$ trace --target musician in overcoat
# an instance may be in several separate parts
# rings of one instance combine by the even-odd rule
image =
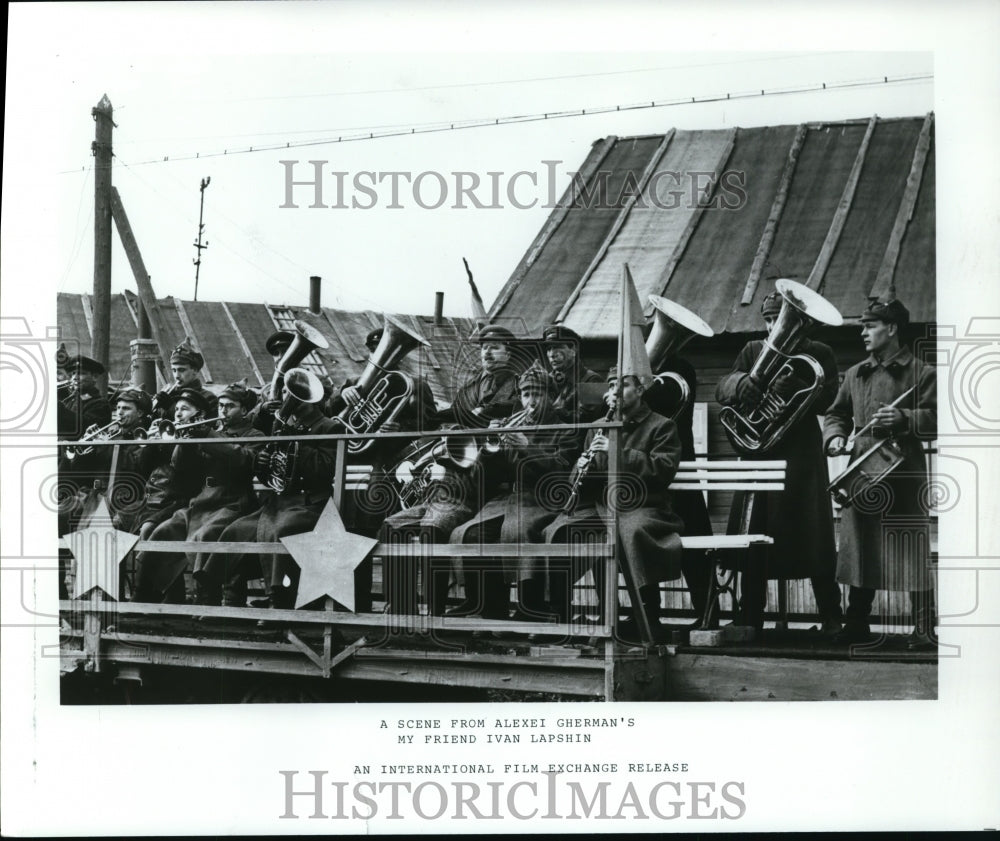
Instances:
[[[258,508],[252,482],[255,457],[262,445],[226,443],[226,438],[263,437],[251,425],[246,413],[256,404],[256,395],[243,380],[229,385],[218,398],[219,421],[222,430],[205,427],[193,429],[186,437],[214,439],[219,443],[176,445],[171,457],[172,467],[185,474],[203,477],[203,486],[186,507],[179,509],[151,533],[150,539],[160,541],[216,541],[230,522]],[[165,597],[178,602],[184,595],[183,572],[191,566],[195,583],[194,602],[200,604],[219,604],[218,582],[201,582],[207,553],[180,552],[176,553],[139,553],[136,601],[158,601]]]
[[[168,419],[173,415],[175,397],[182,389],[193,389],[202,391],[208,403],[208,412],[215,414],[215,396],[205,388],[200,378],[200,373],[204,363],[204,358],[194,347],[190,337],[185,337],[184,341],[173,350],[170,356],[170,367],[174,381],[165,389],[157,393],[153,398],[152,413],[155,418]]]
[[[518,402],[517,371],[511,347],[516,340],[512,332],[503,327],[488,324],[473,339],[479,346],[480,369],[461,385],[450,408],[437,413],[436,421],[464,428],[484,428],[492,421],[512,415]],[[418,504],[388,517],[379,533],[380,541],[399,544],[419,540],[431,543],[447,542],[452,531],[471,517],[488,495],[481,487],[481,477],[478,471],[448,467],[440,477],[429,483]],[[400,614],[416,613],[417,572],[407,561],[397,557],[386,557],[384,579],[389,612]],[[425,596],[434,615],[444,614],[449,584],[448,570],[436,570],[433,576],[424,575]]]
[[[548,542],[565,542],[575,530],[590,531],[597,525],[606,529],[610,519],[608,492],[616,493],[619,543],[622,557],[636,586],[648,620],[655,633],[659,626],[660,598],[659,583],[680,578],[682,522],[673,509],[671,492],[668,487],[674,478],[681,458],[681,445],[676,423],[649,410],[641,398],[646,386],[637,376],[627,375],[619,379],[616,366],[608,374],[609,400],[621,400],[623,427],[622,455],[618,476],[608,477],[609,438],[599,429],[588,432],[585,451],[575,463],[571,477],[574,482],[583,470],[586,475],[579,487],[579,501],[574,511],[560,514],[543,532]],[[603,560],[589,564],[594,575],[599,597],[603,595]],[[587,571],[582,567],[573,577],[578,578]]]
[[[683,378],[688,387],[690,397],[679,410],[676,403],[668,405],[658,401],[655,385],[645,392],[646,403],[653,411],[666,417],[674,417],[681,443],[681,458],[685,461],[693,461],[696,457],[693,429],[695,396],[697,392],[697,376],[695,368],[688,360],[674,353],[660,362],[658,374],[674,374]],[[683,550],[681,562],[683,574],[697,619],[691,627],[699,627],[707,605],[714,568],[704,550]],[[673,509],[684,523],[684,536],[712,535],[712,525],[703,493],[699,490],[677,491],[672,494]]]
[[[829,475],[817,416],[827,411],[837,393],[838,373],[834,352],[826,344],[806,339],[796,351],[815,358],[825,374],[821,391],[806,413],[795,421],[769,452],[745,454],[747,460],[783,459],[787,462],[784,491],[756,495],[748,530],[773,537],[773,545],[752,547],[746,553],[740,576],[740,623],[762,631],[768,580],[810,578],[824,634],[830,636],[841,630],[841,594],[835,580],[836,551],[831,502],[827,489]],[[720,379],[715,396],[721,405],[734,407],[747,414],[764,398],[762,388],[749,374],[765,346],[764,340],[751,340],[739,353],[731,373]],[[784,299],[774,292],[766,297],[760,309],[769,333],[777,322]],[[773,389],[786,398],[806,384],[796,376],[779,376],[774,383],[762,385]],[[730,531],[737,525],[745,494],[737,491],[730,512]]]
[[[502,542],[522,544],[543,542],[543,530],[560,512],[559,497],[552,482],[565,474],[580,450],[580,437],[573,429],[540,432],[520,431],[501,433],[494,439],[487,438],[481,449],[481,467],[495,492],[479,512],[452,532],[450,543]],[[546,584],[552,583],[559,605],[566,601],[558,595],[569,590],[564,575],[558,577],[559,583],[548,582],[545,559],[528,556],[503,559],[503,570],[476,570],[464,563],[465,599],[450,615],[481,615],[487,618],[507,618],[509,584],[517,583],[519,609],[515,617],[536,621],[556,615],[545,597]],[[572,422],[554,405],[555,383],[547,373],[537,368],[530,368],[518,380],[522,410],[511,417],[492,422],[491,426],[537,426]]]
[[[542,343],[547,365],[536,362],[532,367],[546,371],[552,380],[554,389],[553,404],[555,408],[572,421],[588,422],[597,418],[603,411],[602,395],[604,379],[596,372],[585,367],[580,357],[581,337],[573,330],[560,324],[552,324],[543,328]],[[581,388],[581,384],[592,384],[591,389]]]
[[[331,495],[336,463],[336,447],[333,441],[310,441],[306,436],[298,439],[293,470],[288,472],[285,455],[290,445],[280,444],[267,446],[257,452],[253,469],[261,481],[273,487],[277,478],[284,489],[273,493],[265,493],[258,509],[229,523],[218,539],[223,542],[277,542],[280,537],[307,532],[314,528]],[[288,554],[234,556],[226,553],[213,553],[203,566],[203,577],[224,583],[223,601],[228,604],[245,605],[247,579],[263,576],[268,596],[268,606],[281,609],[293,609],[300,573],[299,568]],[[318,404],[291,400],[286,378],[282,412],[288,412],[272,435],[285,436],[301,436],[335,434],[340,430],[336,423],[322,414]]]
[[[930,524],[928,512],[928,472],[922,443],[937,437],[936,369],[917,358],[900,341],[899,331],[909,323],[909,313],[901,302],[893,298],[888,301],[873,301],[862,315],[861,330],[868,357],[848,370],[834,402],[827,412],[823,432],[828,454],[842,455],[848,435],[874,421],[870,429],[854,438],[852,463],[871,448],[893,437],[904,455],[902,463],[883,481],[842,511],[837,580],[849,586],[846,624],[837,641],[851,643],[869,640],[869,617],[876,590],[909,591],[914,628],[907,645],[916,650],[935,647],[933,580],[930,552]]]
[[[100,394],[96,379],[107,372],[104,366],[96,360],[81,354],[64,358],[64,370],[68,375],[68,381],[60,390],[59,398],[60,408],[59,416],[60,424],[58,432],[60,439],[71,439],[83,434],[91,426],[104,427],[111,421],[112,406],[108,399]]]
[[[148,539],[154,529],[171,518],[175,512],[184,507],[199,493],[203,485],[203,477],[200,473],[178,470],[172,462],[174,446],[170,440],[164,440],[154,428],[153,433],[138,449],[137,464],[141,474],[147,476],[143,505],[128,512],[122,511],[122,529],[138,534],[142,540]],[[202,388],[192,387],[172,392],[170,396],[174,424],[178,426],[198,421],[210,416],[214,409],[215,397]]]

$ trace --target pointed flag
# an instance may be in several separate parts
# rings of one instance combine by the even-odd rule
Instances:
[[[463,256],[463,263],[465,267],[469,284],[471,288],[471,305],[474,319],[485,324],[489,321],[487,311],[474,280],[467,261]]]
[[[645,318],[627,262],[623,266],[622,289],[622,340],[624,344],[621,350],[621,376],[636,376],[643,385],[648,387],[652,381],[653,374],[643,338],[643,329],[645,325]]]

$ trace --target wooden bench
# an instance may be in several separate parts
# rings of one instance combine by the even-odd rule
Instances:
[[[725,535],[681,536],[683,549],[704,551],[714,555],[724,551],[745,550],[753,546],[774,543],[769,535],[749,533],[749,526],[756,492],[783,491],[786,464],[784,460],[754,461],[728,459],[717,461],[683,461],[669,489],[676,492],[744,491],[743,504],[736,531]],[[568,559],[579,554],[579,548],[555,544],[422,544],[410,546],[379,543],[372,552],[375,557],[418,558],[427,561],[463,558],[498,559],[522,556],[538,556],[553,559]],[[727,591],[736,602],[735,576],[732,570],[723,570],[718,562],[705,612],[700,620],[699,629],[707,630],[715,625],[719,594]],[[347,465],[344,490],[362,493],[368,488],[372,471],[371,465]],[[501,624],[489,623],[491,629],[517,633],[528,630],[524,625],[535,627],[538,623],[515,623],[499,620]],[[609,562],[616,556],[610,539],[604,548],[589,550],[588,557]],[[623,574],[626,589],[633,604],[637,603],[638,595],[628,576]],[[610,635],[617,613],[606,615],[602,632]],[[570,632],[562,626],[552,627],[552,633],[562,635]],[[619,577],[606,575],[604,580],[616,582]],[[653,639],[651,630],[647,627],[646,640]],[[617,591],[611,602],[617,605]],[[646,617],[639,610],[640,622]]]

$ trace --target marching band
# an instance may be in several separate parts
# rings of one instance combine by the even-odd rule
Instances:
[[[713,336],[712,327],[678,304],[653,295],[654,322],[644,349],[655,375],[652,379],[625,364],[602,378],[581,362],[582,338],[561,323],[548,326],[537,340],[519,339],[505,327],[489,323],[470,338],[478,359],[446,408],[436,407],[427,382],[398,370],[404,356],[429,342],[390,317],[365,340],[371,356],[363,374],[335,390],[299,364],[327,341],[304,321],[270,336],[265,344],[275,363],[273,379],[258,392],[237,381],[215,396],[198,378],[205,361],[188,338],[169,357],[173,382],[152,399],[141,387],[121,388],[105,400],[94,385],[104,368],[84,355],[60,360],[61,535],[79,525],[92,487],[106,490],[115,526],[151,541],[266,542],[312,530],[331,497],[337,442],[311,435],[413,432],[416,439],[377,436],[350,442],[347,463],[372,466],[368,489],[346,494],[339,509],[347,529],[411,551],[393,551],[383,559],[383,594],[387,613],[414,615],[424,602],[429,614],[535,621],[569,621],[573,616],[573,586],[590,571],[603,598],[603,565],[558,564],[545,557],[511,556],[490,567],[466,559],[443,569],[419,553],[420,543],[538,543],[578,540],[581,534],[606,541],[610,493],[616,496],[620,559],[638,590],[631,637],[645,624],[660,633],[660,583],[684,578],[697,614],[705,613],[713,571],[702,553],[681,550],[680,535],[712,534],[703,494],[668,490],[681,460],[695,458],[692,424],[698,372],[679,352],[692,336]],[[768,337],[747,343],[716,388],[721,422],[736,451],[746,459],[781,458],[787,462],[786,489],[756,501],[751,528],[775,539],[742,557],[737,623],[763,629],[768,579],[810,578],[825,639],[843,643],[865,642],[876,589],[910,591],[914,626],[910,648],[934,647],[934,603],[926,541],[882,542],[887,520],[904,518],[918,529],[929,520],[920,494],[927,475],[922,443],[935,436],[936,400],[934,373],[900,342],[909,315],[899,300],[872,301],[864,313],[861,332],[869,357],[840,378],[832,349],[808,337],[818,326],[842,324],[840,313],[817,293],[791,280],[779,280],[760,308]],[[133,601],[245,606],[251,580],[263,580],[267,607],[292,608],[300,571],[291,556],[211,552],[136,553]],[[609,476],[609,438],[593,422],[622,419],[619,476]],[[356,610],[373,609],[370,557],[355,570]],[[830,486],[826,457],[849,451],[853,465]],[[844,507],[838,550],[831,497]],[[870,504],[880,483],[889,488],[887,508]],[[289,438],[287,442],[232,442],[263,435]],[[850,587],[846,618],[841,607],[840,583]],[[879,475],[858,465],[861,458],[879,462]],[[112,464],[111,448],[92,445],[101,441],[121,441]],[[426,435],[440,429],[468,430],[468,434]],[[635,485],[623,502],[621,483]]]

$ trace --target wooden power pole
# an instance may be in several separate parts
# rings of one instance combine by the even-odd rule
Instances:
[[[95,236],[93,298],[93,327],[90,354],[107,369],[109,364],[110,342],[111,270],[112,218],[111,212],[113,107],[106,94],[92,110],[96,125],[96,134],[92,149],[95,159],[95,209],[94,230]],[[102,389],[108,385],[104,381]]]
[[[210,176],[201,180],[200,185],[200,209],[199,216],[198,237],[194,245],[197,251],[197,258],[193,261],[196,268],[196,274],[193,300],[197,302],[198,289],[202,251],[208,248],[208,241],[202,242],[202,235],[205,227],[203,223],[204,199],[204,193],[211,180]]]

